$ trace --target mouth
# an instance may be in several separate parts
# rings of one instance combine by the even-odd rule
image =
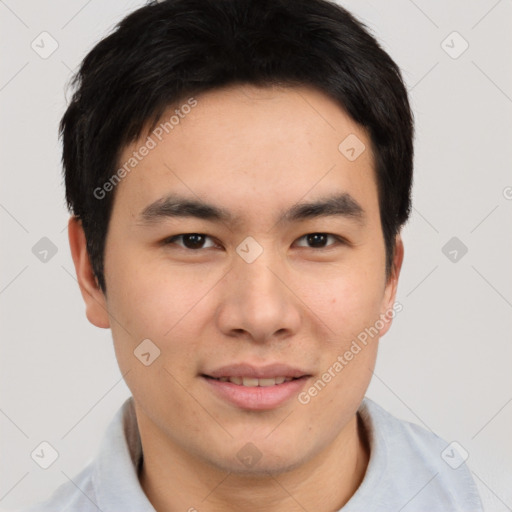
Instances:
[[[229,382],[236,385],[240,386],[251,387],[268,387],[282,384],[293,380],[297,380],[304,377],[286,377],[282,376],[266,378],[243,377],[235,376],[228,376],[217,378],[202,374],[203,377],[221,382]]]
[[[265,410],[277,408],[285,403],[300,392],[311,375],[302,370],[285,365],[277,364],[261,367],[257,367],[246,364],[238,364],[220,368],[200,375],[211,391],[219,398],[241,409],[252,410]]]

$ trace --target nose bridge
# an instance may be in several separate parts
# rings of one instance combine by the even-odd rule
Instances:
[[[237,252],[238,258],[235,259],[234,267],[236,279],[241,287],[238,292],[245,296],[249,300],[252,298],[258,299],[260,295],[265,295],[270,302],[275,295],[282,295],[284,291],[282,289],[283,285],[275,275],[282,271],[283,266],[275,245],[274,247],[268,237],[265,242],[260,239],[259,243],[254,237],[247,237],[237,248]]]
[[[293,295],[285,284],[288,279],[285,273],[285,267],[277,250],[268,244],[257,242],[253,239],[244,241],[237,249],[237,256],[235,257],[221,316],[222,329],[225,331],[242,330],[249,334],[254,339],[265,340],[274,335],[279,331],[287,331],[289,335],[298,328],[300,314],[293,299]]]

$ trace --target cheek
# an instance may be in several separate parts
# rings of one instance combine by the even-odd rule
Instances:
[[[191,287],[187,280],[186,273],[178,267],[172,267],[160,258],[151,257],[143,251],[127,247],[124,251],[114,251],[110,253],[109,268],[106,272],[107,286],[111,291],[108,297],[108,302],[112,313],[123,318],[128,330],[144,336],[152,335],[160,337],[167,333],[192,306],[195,296],[201,292],[202,283],[195,281]]]
[[[327,285],[319,286],[311,293],[311,301],[316,295],[315,312],[325,327],[319,338],[318,351],[322,353],[317,378],[303,391],[301,404],[315,409],[316,425],[328,424],[341,426],[346,419],[336,411],[356,410],[369,385],[376,359],[379,335],[374,326],[379,317],[382,292],[379,282],[366,273],[353,271],[345,276],[330,280]]]
[[[111,325],[115,348],[120,364],[126,369],[139,365],[134,358],[133,352],[144,339],[149,339],[167,356],[180,351],[181,344],[176,339],[176,334],[183,331],[183,320],[187,318],[187,312],[193,308],[197,291],[201,286],[197,284],[196,293],[192,293],[190,287],[184,285],[182,274],[178,271],[169,272],[161,262],[152,261],[142,254],[128,250],[113,250],[109,253],[108,268],[106,260],[107,306],[112,319]],[[123,256],[127,254],[131,257]]]
[[[117,361],[122,374],[126,375],[125,380],[132,393],[140,402],[149,404],[155,401],[155,397],[182,410],[187,406],[187,396],[181,393],[179,384],[195,364],[195,345],[199,343],[200,338],[197,334],[197,323],[194,316],[197,312],[194,306],[198,301],[197,294],[205,295],[206,284],[192,288],[184,286],[183,275],[176,272],[167,272],[161,266],[137,264],[136,257],[130,261],[121,258],[118,265],[109,274],[107,285],[113,291],[107,302],[110,313],[115,320],[111,322],[112,334]],[[143,354],[147,353],[150,364],[145,365]]]
[[[311,276],[306,272],[301,274],[304,303],[308,305],[311,311],[323,321],[329,335],[338,339],[357,334],[358,331],[375,322],[379,315],[383,292],[382,282],[383,278],[378,271],[380,267],[363,256],[357,264],[352,263],[334,268],[326,272],[320,273],[316,272]]]
[[[172,265],[160,255],[157,257],[120,240],[110,244],[105,262],[105,273],[108,291],[108,308],[113,318],[112,331],[120,349],[131,352],[144,339],[149,338],[168,352],[179,353],[186,340],[188,350],[199,340],[196,331],[202,319],[206,321],[216,308],[215,297],[212,287],[222,275],[207,269],[200,270],[192,265]],[[384,270],[383,251],[362,250],[349,255],[342,262],[331,265],[322,263],[302,265],[293,269],[287,279],[290,287],[300,300],[289,306],[301,309],[304,317],[310,316],[319,341],[331,339],[339,349],[340,342],[344,344],[374,322],[379,315],[382,296],[381,284]],[[179,343],[179,338],[183,338],[183,343]]]

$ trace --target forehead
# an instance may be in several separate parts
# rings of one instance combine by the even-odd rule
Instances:
[[[220,205],[239,217],[250,211],[257,215],[263,215],[271,210],[282,212],[284,204],[291,206],[302,198],[324,197],[335,192],[348,193],[360,203],[367,203],[365,208],[371,216],[377,196],[370,139],[363,128],[353,121],[338,104],[319,91],[306,87],[278,88],[247,86],[231,86],[202,94],[170,108],[150,134],[123,150],[119,164],[125,163],[146,144],[151,147],[117,186],[114,210],[121,208],[134,219],[151,204],[173,193],[197,199],[208,199],[208,203]],[[187,109],[183,105],[195,105]]]

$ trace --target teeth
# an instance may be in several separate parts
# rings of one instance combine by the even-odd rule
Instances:
[[[251,378],[243,377],[242,380],[243,385],[249,387],[254,387],[258,386],[259,382],[259,379],[255,378]]]
[[[262,387],[272,386],[276,384],[275,378],[266,378],[264,379],[256,379],[254,380],[259,380],[258,385]]]
[[[223,382],[229,382],[233,383],[237,385],[242,385],[248,387],[267,387],[279,384],[293,380],[293,378],[287,378],[280,376],[282,377],[268,378],[260,378],[262,379],[247,377],[222,377],[216,380]]]

